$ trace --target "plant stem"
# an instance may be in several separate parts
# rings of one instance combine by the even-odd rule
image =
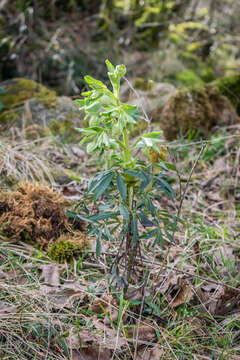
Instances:
[[[124,161],[129,164],[130,163],[131,163],[132,158],[131,154],[131,150],[129,144],[128,138],[127,131],[125,128],[123,131],[123,135],[124,151]]]

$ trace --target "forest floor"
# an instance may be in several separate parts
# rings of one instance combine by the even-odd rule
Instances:
[[[167,202],[162,207],[176,214],[180,207],[183,224],[173,238],[173,243],[166,243],[165,250],[157,245],[153,248],[150,238],[142,246],[142,259],[137,266],[145,280],[141,288],[130,287],[125,297],[110,285],[108,274],[112,260],[118,249],[118,243],[102,241],[102,254],[98,259],[95,255],[94,242],[91,251],[87,251],[70,263],[58,264],[50,260],[44,252],[26,243],[6,240],[5,234],[0,234],[0,359],[97,360],[120,359],[151,360],[164,359],[240,359],[240,172],[240,126],[217,129],[206,143],[192,139],[180,140],[169,144],[169,156],[179,169],[173,184],[179,200],[174,204]],[[79,162],[79,173],[86,178],[95,168],[87,166],[89,159],[75,159],[69,145],[57,149],[50,140],[40,143],[35,142],[24,146],[1,141],[0,162],[14,179],[20,179],[23,171],[28,179],[33,172],[41,182],[48,175],[50,182],[52,178],[47,166],[63,162],[69,166],[70,162]],[[69,185],[58,185],[56,189],[73,200],[81,198],[83,191],[77,180]],[[20,168],[17,164],[19,148],[23,155]],[[36,154],[40,155],[42,162],[36,163]]]

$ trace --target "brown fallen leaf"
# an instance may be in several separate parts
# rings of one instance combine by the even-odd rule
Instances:
[[[164,350],[157,345],[155,347],[151,349],[147,348],[143,349],[140,351],[138,353],[136,360],[157,360],[162,359],[162,357],[164,354]]]
[[[85,349],[84,349],[81,351],[73,350],[71,356],[71,360],[109,360],[112,358],[112,354],[110,350],[99,345],[92,345]]]
[[[171,304],[172,307],[176,307],[184,303],[187,303],[193,298],[194,294],[190,285],[188,285],[184,280],[181,288],[180,291],[174,299],[174,300]]]
[[[41,266],[42,271],[42,275],[44,279],[44,282],[51,285],[52,286],[59,286],[60,284],[59,267],[57,263],[52,263],[54,264],[45,264]]]
[[[104,313],[103,308],[108,312],[111,311],[112,306],[110,305],[113,305],[114,301],[113,297],[109,295],[105,294],[100,297],[101,298],[96,298],[93,302],[90,308],[91,311],[98,314],[102,314]]]
[[[97,340],[96,339],[93,332],[88,329],[79,330],[78,332],[74,332],[72,328],[69,335],[66,339],[65,342],[69,349],[75,350],[79,350],[80,348],[89,347],[89,343],[92,343]]]
[[[147,342],[151,342],[155,340],[156,338],[156,334],[155,330],[153,326],[147,325],[143,325],[131,327],[125,326],[124,329],[125,334],[127,338],[133,340],[133,342],[139,341],[142,342],[142,341]]]

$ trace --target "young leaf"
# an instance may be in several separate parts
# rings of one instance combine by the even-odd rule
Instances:
[[[122,178],[120,174],[118,173],[117,172],[116,180],[119,192],[124,202],[125,200],[126,202],[127,193],[127,189],[125,183]]]

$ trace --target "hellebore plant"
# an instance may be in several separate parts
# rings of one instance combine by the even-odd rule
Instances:
[[[104,157],[105,163],[105,169],[97,173],[90,181],[86,196],[74,211],[68,211],[68,216],[81,219],[87,221],[89,233],[96,236],[96,253],[98,257],[101,252],[101,239],[107,240],[111,242],[119,240],[119,252],[112,266],[112,274],[117,280],[117,286],[123,287],[126,292],[129,283],[133,282],[134,271],[136,264],[136,257],[140,251],[140,243],[147,239],[153,239],[153,245],[159,244],[164,247],[164,236],[173,242],[173,233],[177,228],[177,217],[160,207],[161,194],[167,195],[172,199],[176,196],[169,183],[169,177],[167,173],[169,169],[174,170],[174,166],[165,162],[166,154],[166,148],[160,145],[160,136],[162,132],[150,132],[142,135],[131,145],[129,136],[130,132],[138,123],[141,116],[136,106],[120,102],[120,80],[127,73],[124,65],[113,66],[107,59],[108,76],[112,86],[112,91],[102,82],[88,76],[84,77],[91,90],[82,94],[84,99],[75,101],[85,113],[88,121],[89,127],[77,130],[84,136],[79,144],[87,143],[86,149],[89,154],[97,154]],[[86,204],[95,202],[95,213],[91,214]],[[138,159],[141,151],[149,156],[145,161]],[[123,265],[124,271],[119,275],[119,263]]]

